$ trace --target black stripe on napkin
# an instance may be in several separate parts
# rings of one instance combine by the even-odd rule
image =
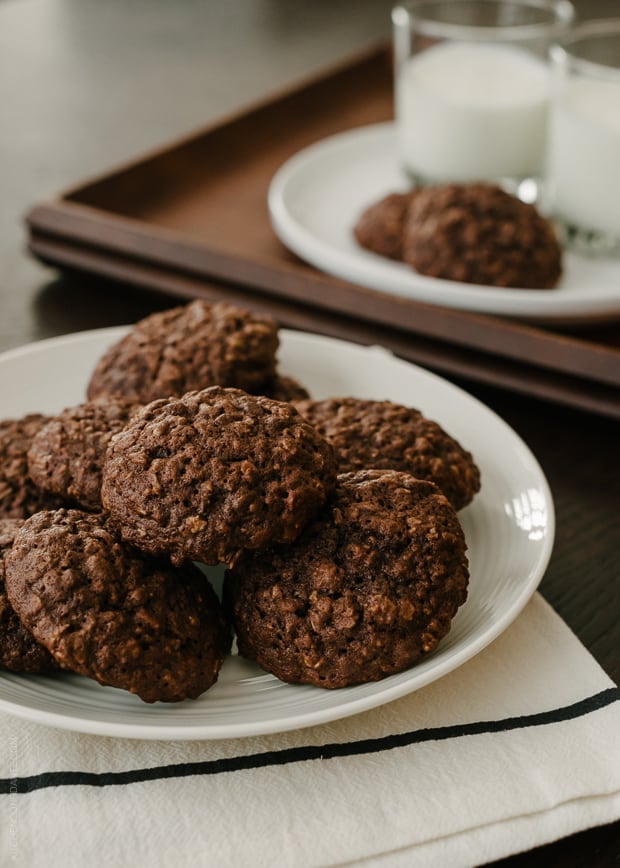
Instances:
[[[496,720],[429,728],[377,738],[344,743],[333,743],[316,746],[312,745],[200,762],[183,763],[119,772],[98,773],[59,771],[18,778],[0,779],[0,794],[27,793],[50,787],[79,785],[96,787],[115,786],[148,781],[202,775],[213,775],[312,760],[370,754],[426,742],[450,739],[487,733],[496,733],[571,720],[605,707],[620,699],[620,688],[612,687],[570,705],[548,711]]]

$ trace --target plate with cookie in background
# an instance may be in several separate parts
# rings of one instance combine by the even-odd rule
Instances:
[[[509,626],[538,587],[552,552],[555,524],[552,496],[539,463],[516,433],[484,404],[435,374],[396,358],[386,350],[287,329],[229,305],[198,302],[152,315],[133,327],[103,329],[44,340],[0,355],[0,565],[3,569],[0,710],[43,724],[80,732],[146,739],[213,739],[281,732],[331,721],[376,707],[425,686],[471,659]]]
[[[620,316],[620,259],[602,255],[592,256],[560,247],[548,221],[534,207],[487,185],[446,185],[415,190],[398,162],[395,124],[380,123],[337,134],[307,147],[288,160],[273,176],[268,193],[269,212],[274,232],[291,251],[310,264],[334,276],[362,286],[419,301],[463,310],[543,322],[591,322]],[[407,225],[403,226],[403,208],[410,208]]]

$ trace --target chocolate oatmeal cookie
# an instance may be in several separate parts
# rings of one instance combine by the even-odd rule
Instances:
[[[230,632],[216,595],[201,571],[189,562],[181,570],[172,568],[168,561],[146,557],[120,541],[106,519],[99,514],[63,509],[55,511],[42,511],[28,519],[18,531],[12,547],[5,560],[7,592],[11,603],[26,627],[45,646],[62,667],[95,679],[100,683],[128,690],[147,702],[164,701],[169,702],[198,697],[214,683],[230,644]]]
[[[369,470],[340,475],[334,498],[296,542],[289,546],[274,546],[262,552],[245,552],[225,575],[225,602],[236,629],[239,652],[282,680],[334,688],[378,680],[408,668],[435,649],[450,628],[453,617],[466,598],[469,577],[465,538],[457,517],[449,502],[434,484],[397,471]]]
[[[410,202],[403,228],[402,259],[421,274],[450,280],[476,284],[529,289],[549,289],[556,286],[562,271],[562,251],[551,222],[542,217],[533,204],[527,204],[496,186],[482,183],[439,185],[421,188]]]
[[[354,227],[354,235],[358,243],[363,247],[379,255],[398,260],[402,259],[403,230],[409,207],[414,191],[389,194],[363,211]]]
[[[28,467],[30,476],[41,490],[60,496],[67,502],[92,511],[101,511],[100,491],[103,459],[110,439],[123,428],[140,405],[122,398],[112,397],[80,404],[67,409],[48,421],[36,434],[28,451]]]
[[[26,518],[40,509],[55,508],[61,505],[61,499],[41,491],[29,476],[27,456],[28,451],[35,436],[51,417],[42,414],[32,413],[17,419],[0,420],[0,518]]]
[[[186,394],[181,398],[155,401],[138,412],[126,428],[110,441],[103,469],[102,501],[127,541],[152,554],[168,554],[176,564],[188,558],[210,564],[230,561],[240,549],[258,549],[272,542],[287,542],[295,539],[328,497],[335,485],[336,465],[332,446],[289,404],[234,389],[212,388]]]
[[[335,449],[340,473],[372,468],[400,470],[436,483],[457,511],[471,501],[480,487],[480,472],[471,454],[467,451],[437,423],[427,418],[418,410],[388,401],[379,401],[345,397],[322,400],[307,400],[293,402],[299,412],[313,424],[321,434],[329,440]]]
[[[103,396],[116,395],[143,404],[158,398],[177,396],[214,385],[240,388],[249,392],[260,391],[263,385],[275,376],[277,347],[279,342],[277,324],[273,319],[256,315],[245,310],[224,302],[210,304],[200,299],[189,304],[153,314],[140,321],[102,356],[92,374],[87,391],[88,400]]]
[[[0,668],[17,672],[41,673],[50,671],[58,668],[57,663],[45,648],[36,641],[30,632],[25,629],[10,603],[6,592],[4,559],[11,547],[18,530],[23,525],[24,519],[0,519]]]

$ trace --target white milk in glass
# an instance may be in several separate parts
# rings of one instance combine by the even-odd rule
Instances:
[[[551,113],[547,170],[547,180],[554,213],[563,220],[587,230],[620,237],[620,82],[597,80],[576,80],[568,83],[564,92],[558,98]]]
[[[400,67],[396,88],[396,101],[401,159],[409,172],[419,178],[432,182],[477,180],[518,179],[538,176],[541,172],[545,147],[549,86],[548,66],[544,61],[528,51],[509,45],[445,41],[414,55]]]

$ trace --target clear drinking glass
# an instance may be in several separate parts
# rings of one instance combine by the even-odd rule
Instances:
[[[565,39],[551,48],[552,92],[545,183],[545,208],[563,229],[566,243],[590,252],[620,252],[620,19],[589,21],[575,27]]]
[[[420,0],[395,7],[392,12],[395,68],[395,102],[400,160],[415,183],[483,181],[496,182],[530,202],[536,199],[544,160],[549,97],[549,46],[564,34],[574,18],[574,8],[568,0]]]

